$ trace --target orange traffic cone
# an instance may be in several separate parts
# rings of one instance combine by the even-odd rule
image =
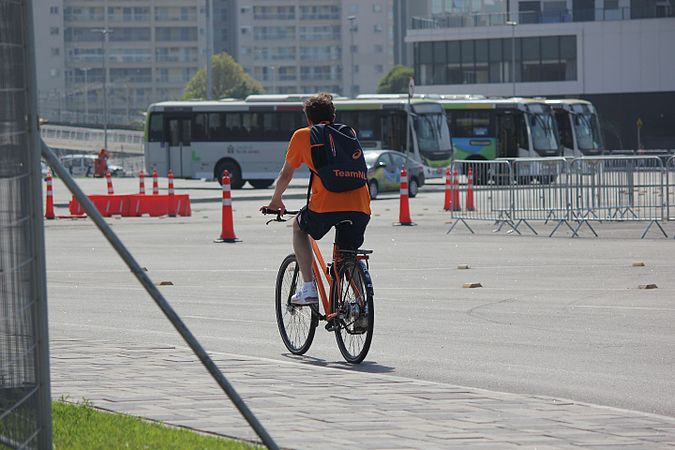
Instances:
[[[168,217],[176,217],[176,205],[174,191],[174,177],[172,169],[169,169],[167,177],[168,177]]]
[[[112,176],[109,170],[106,170],[105,176],[106,178],[107,183],[107,187],[108,195],[113,195],[114,193],[112,181]]]
[[[460,211],[461,207],[459,193],[459,173],[456,168],[453,175],[452,192],[451,209],[454,211]]]
[[[53,196],[53,192],[52,177],[51,170],[49,170],[46,179],[46,199],[45,218],[50,220],[55,219],[54,207]]]
[[[444,206],[444,210],[447,211],[451,209],[451,192],[452,176],[450,168],[446,168],[445,175],[445,189]]]
[[[405,167],[402,167],[400,174],[400,208],[399,221],[396,225],[410,226],[415,225],[411,220],[410,215],[409,207],[408,180],[407,175],[407,171]]]
[[[153,180],[153,190],[152,194],[154,195],[158,195],[159,194],[158,185],[158,174],[156,168],[153,168],[153,174],[152,172]]]
[[[223,173],[222,186],[222,224],[220,237],[213,242],[219,243],[232,243],[240,241],[235,236],[233,225],[232,204],[229,172],[226,169]]]
[[[145,183],[144,181],[145,175],[143,170],[142,169],[139,173],[139,194],[144,195],[145,195]]]
[[[465,205],[467,211],[474,211],[474,203],[473,180],[473,171],[471,167],[469,167],[468,172],[468,176],[467,189]]]

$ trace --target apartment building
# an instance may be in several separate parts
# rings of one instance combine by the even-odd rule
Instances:
[[[206,7],[202,0],[138,0],[131,2],[124,0],[47,0],[47,8],[36,8],[35,17],[38,47],[38,83],[41,114],[53,120],[77,123],[101,123],[105,120],[102,113],[104,102],[109,108],[108,122],[121,125],[139,119],[150,103],[161,100],[180,98],[185,85],[206,61]]]
[[[378,81],[392,67],[394,58],[393,39],[393,0],[239,0],[238,5],[238,51],[237,60],[248,73],[262,83],[268,93],[281,94],[326,91],[349,95],[375,91]]]
[[[413,45],[414,63],[418,92],[459,94],[464,93],[503,96],[581,97],[592,101],[598,109],[605,129],[605,138],[609,148],[637,148],[638,127],[642,135],[641,144],[648,148],[675,147],[675,110],[671,107],[675,102],[675,62],[672,45],[675,40],[675,0],[504,0],[448,1],[434,0],[429,3],[431,15],[413,19],[405,41]]]

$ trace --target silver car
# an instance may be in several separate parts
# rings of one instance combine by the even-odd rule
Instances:
[[[371,199],[376,199],[380,192],[400,190],[400,170],[404,165],[408,171],[408,185],[409,197],[415,197],[420,187],[424,185],[425,181],[424,168],[422,164],[397,151],[387,150],[365,150],[364,154],[368,168],[368,182]]]

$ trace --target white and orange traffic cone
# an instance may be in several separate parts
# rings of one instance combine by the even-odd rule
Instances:
[[[467,211],[474,211],[474,203],[473,180],[473,171],[471,165],[468,169],[467,194],[466,195],[465,206]]]
[[[145,195],[145,184],[144,180],[145,178],[145,174],[143,170],[142,169],[139,173],[139,194],[144,195]]]
[[[53,192],[52,175],[50,169],[47,174],[46,181],[46,199],[45,218],[50,220],[55,219],[54,206],[53,196]]]
[[[112,176],[109,170],[106,170],[106,174],[105,175],[107,183],[107,189],[108,195],[113,195],[114,193],[112,181]]]
[[[153,190],[152,194],[154,195],[158,195],[159,194],[158,181],[158,174],[156,168],[153,168],[153,174],[152,172],[153,182]]]
[[[168,217],[176,217],[176,207],[174,191],[174,177],[172,169],[169,169],[167,176],[168,180]]]
[[[451,169],[448,167],[445,172],[445,185],[444,206],[444,210],[447,211],[451,209],[451,196],[452,174]]]
[[[235,235],[233,224],[232,203],[229,171],[225,170],[223,173],[222,186],[222,224],[220,237],[213,242],[220,243],[229,243],[240,242]]]
[[[400,174],[400,205],[399,222],[395,225],[410,226],[415,225],[411,220],[410,215],[409,204],[408,181],[407,175],[407,171],[405,167],[402,167]]]

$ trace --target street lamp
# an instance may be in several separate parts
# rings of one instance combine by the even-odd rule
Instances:
[[[207,51],[207,65],[206,69],[207,75],[207,100],[212,100],[213,96],[212,77],[213,38],[213,1],[206,0],[206,12],[207,16],[206,21],[206,35],[207,43],[206,47]]]
[[[512,59],[511,64],[512,92],[512,96],[515,97],[516,95],[516,90],[515,67],[515,29],[518,24],[516,21],[507,21],[506,24],[510,26],[512,30],[512,34],[511,45],[512,43],[511,55]]]
[[[350,63],[351,67],[350,74],[350,85],[349,90],[351,98],[354,98],[354,70],[355,66],[354,61],[354,35],[355,29],[354,22],[356,17],[352,15],[347,17],[350,23],[350,29],[349,27],[350,35]]]
[[[104,133],[104,146],[103,148],[107,150],[108,146],[108,135],[107,137],[108,119],[107,94],[107,76],[108,78],[106,60],[106,43],[108,39],[108,35],[114,31],[106,27],[102,29],[94,29],[93,31],[101,34],[102,63],[103,73],[103,111]]]

